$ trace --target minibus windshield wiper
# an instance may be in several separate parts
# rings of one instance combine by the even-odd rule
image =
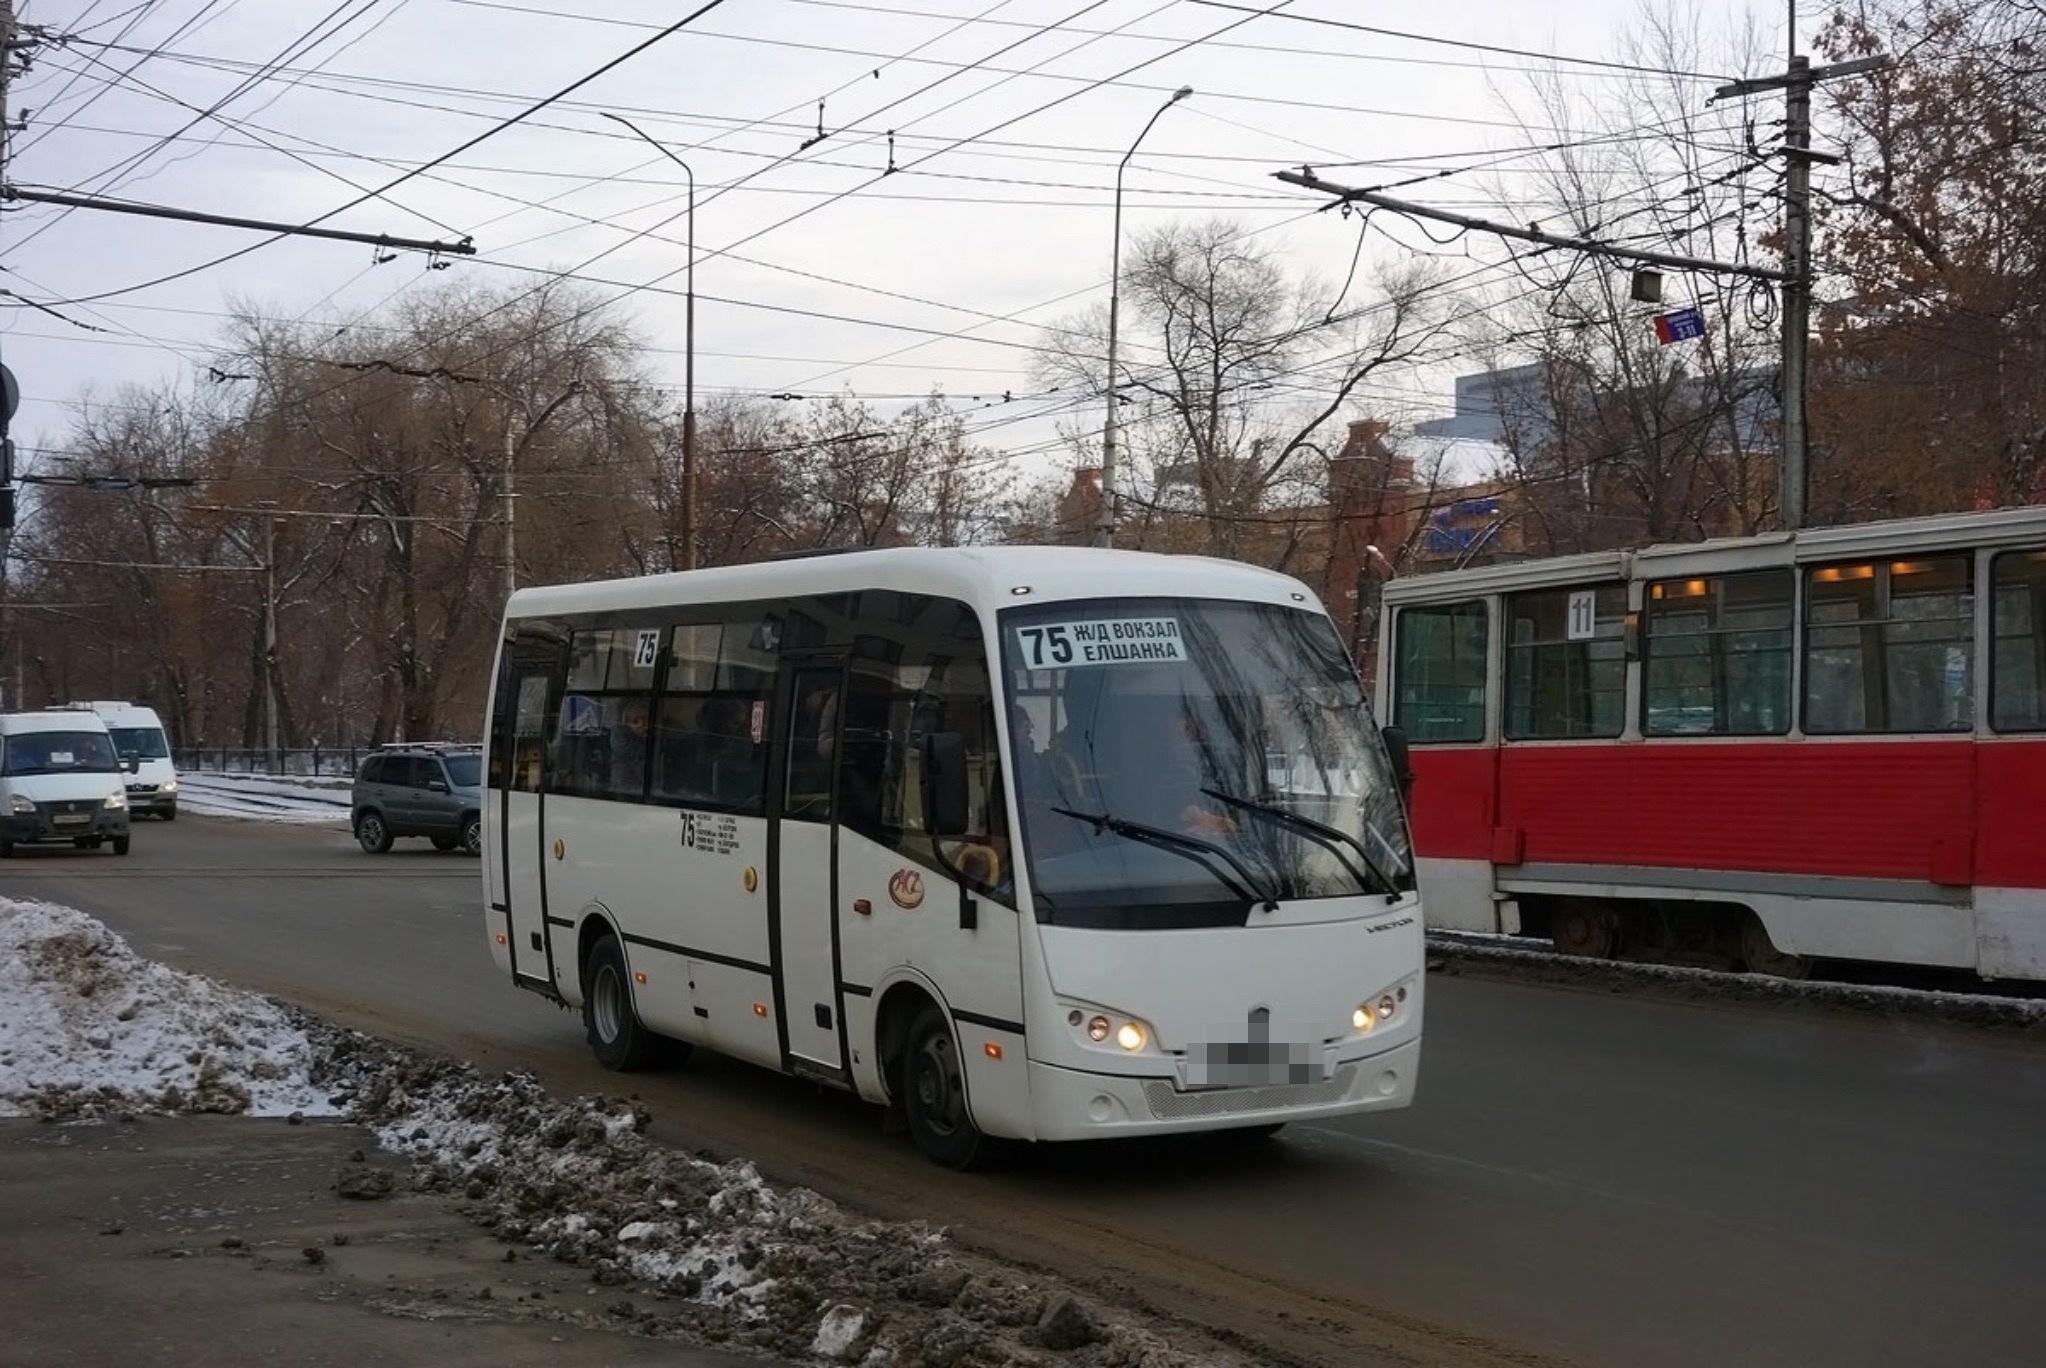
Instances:
[[[1268,893],[1252,891],[1259,881],[1236,856],[1219,843],[1102,813],[1094,814],[1054,805],[1050,811],[1090,824],[1098,831],[1105,831],[1181,855],[1198,863],[1235,895],[1252,902],[1263,902],[1263,911],[1277,910],[1279,899]],[[1209,865],[1209,857],[1220,859],[1234,871],[1238,878],[1232,878]]]
[[[1204,794],[1230,807],[1262,816],[1298,831],[1330,850],[1361,885],[1368,889],[1374,881],[1389,901],[1399,896],[1398,886],[1372,858],[1363,843],[1350,833],[1295,812],[1278,804],[1248,799],[1211,788],[1202,788]],[[1352,850],[1363,863],[1362,871],[1343,852],[1344,846]]]

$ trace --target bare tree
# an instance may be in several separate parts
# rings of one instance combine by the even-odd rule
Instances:
[[[1379,275],[1371,303],[1339,311],[1335,291],[1312,279],[1290,279],[1273,252],[1226,219],[1165,226],[1137,238],[1124,284],[1129,360],[1119,364],[1118,386],[1133,399],[1126,428],[1134,475],[1125,494],[1137,510],[1131,531],[1139,544],[1171,543],[1197,519],[1199,549],[1222,556],[1244,554],[1247,532],[1267,509],[1296,506],[1321,484],[1320,437],[1370,375],[1417,358],[1438,328],[1431,273],[1421,267]],[[1062,322],[1047,332],[1043,381],[1105,397],[1106,314],[1104,309]]]

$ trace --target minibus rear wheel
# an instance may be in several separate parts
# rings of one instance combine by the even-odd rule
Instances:
[[[629,975],[622,950],[615,936],[606,934],[591,946],[583,967],[583,1014],[587,1038],[596,1058],[607,1069],[625,1073],[644,1068],[654,1059],[659,1039],[639,1021],[633,1002]]]

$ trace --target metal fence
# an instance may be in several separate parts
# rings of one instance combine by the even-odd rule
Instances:
[[[372,746],[281,748],[275,751],[264,748],[193,746],[174,747],[172,760],[180,771],[299,777],[332,777],[351,778],[357,773],[362,759],[380,749]]]

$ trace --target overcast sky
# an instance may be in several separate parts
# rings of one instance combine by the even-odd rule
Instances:
[[[58,310],[97,334],[20,304],[0,312],[5,354],[25,393],[13,432],[19,443],[55,447],[80,396],[198,375],[230,299],[279,317],[356,318],[386,299],[461,275],[494,285],[534,283],[526,267],[580,268],[642,326],[656,379],[681,384],[683,220],[619,246],[683,207],[681,171],[601,113],[622,112],[689,159],[699,180],[697,287],[698,311],[698,392],[817,393],[848,387],[886,409],[936,386],[965,408],[1011,391],[1015,404],[974,414],[984,443],[1029,452],[1050,437],[1057,399],[1029,400],[1036,328],[1106,295],[1114,163],[1167,93],[1185,83],[1198,93],[1166,114],[1130,166],[1125,233],[1182,216],[1230,215],[1283,253],[1293,269],[1342,278],[1356,230],[1269,177],[1279,167],[1415,158],[1431,168],[1528,145],[1525,59],[1175,0],[730,0],[546,110],[329,225],[443,240],[472,234],[480,255],[435,273],[414,253],[374,266],[368,246],[288,238],[194,275]],[[10,94],[9,115],[31,112],[13,142],[13,182],[301,223],[451,148],[627,51],[694,7],[651,0],[17,0],[22,20],[115,46],[47,49]],[[239,230],[17,204],[0,223],[6,288],[41,302],[123,291],[263,240]],[[1638,10],[1633,0],[1511,1],[1293,0],[1286,13],[1551,53],[1610,58]],[[1448,411],[1448,371],[1388,377],[1357,405],[1404,418]],[[1467,174],[1407,193],[1485,213],[1494,179]],[[1697,0],[1708,25],[1732,28],[1746,8],[1730,0]],[[1618,78],[1593,68],[1562,69],[1588,95]],[[1367,184],[1396,174],[1381,166],[1323,171]],[[1760,31],[1780,49],[1781,7],[1771,4]],[[158,143],[225,96],[220,115]],[[826,139],[805,151],[823,98]],[[882,181],[892,128],[898,172]]]

